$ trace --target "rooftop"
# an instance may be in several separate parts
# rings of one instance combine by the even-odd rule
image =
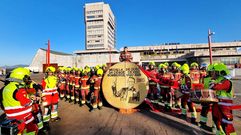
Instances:
[[[50,53],[58,55],[73,55],[71,54],[65,53],[56,51],[50,50]],[[41,50],[46,51],[48,50],[41,48],[40,47]]]

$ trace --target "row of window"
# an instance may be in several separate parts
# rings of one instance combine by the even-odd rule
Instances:
[[[99,35],[88,35],[88,38],[101,38],[105,35],[101,34],[97,34]]]
[[[87,47],[89,48],[100,47],[104,47],[104,44],[89,44]]]
[[[102,39],[98,39],[100,40],[88,40],[87,43],[101,43],[99,42],[103,43],[105,41]]]
[[[104,30],[102,29],[99,29],[95,30],[88,30],[87,33],[90,34],[103,34],[104,32]]]
[[[236,64],[234,63],[239,63],[239,58],[221,58],[221,62],[227,65]]]
[[[103,10],[95,10],[93,11],[88,11],[85,13],[90,14],[98,14],[103,13]]]
[[[103,28],[103,25],[93,25],[91,26],[87,26],[87,29],[92,29],[99,28]]]
[[[87,16],[87,20],[88,19],[101,18],[104,16],[102,15],[90,15],[92,16]]]
[[[99,21],[93,20],[95,21],[91,21],[87,23],[87,25],[96,24],[103,24],[103,21]]]

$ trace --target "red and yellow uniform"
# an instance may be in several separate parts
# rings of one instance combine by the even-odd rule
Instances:
[[[32,111],[32,101],[28,98],[27,90],[26,92],[25,86],[26,82],[23,81],[27,79],[25,78],[30,76],[30,72],[28,69],[22,68],[15,68],[10,75],[10,83],[5,86],[3,90],[2,97],[2,103],[4,108],[4,112],[6,113],[8,119],[15,119],[19,121],[18,126],[19,134],[23,134],[25,129],[27,133],[33,133],[37,134],[38,128],[36,124],[34,122],[34,118],[31,111]]]
[[[182,111],[181,116],[185,118],[186,118],[187,112],[187,108],[186,108],[188,105],[188,108],[191,113],[191,123],[196,124],[196,119],[197,117],[196,110],[193,104],[189,98],[189,96],[191,88],[191,79],[188,74],[189,72],[189,66],[186,64],[184,64],[181,68],[181,70],[183,74],[181,81],[181,83],[180,88],[183,94],[182,98],[181,99],[181,109]]]
[[[44,110],[43,121],[44,123],[48,123],[50,120],[50,118],[54,120],[57,120],[59,118],[58,115],[58,107],[59,95],[57,89],[57,85],[58,81],[56,76],[53,73],[55,72],[55,68],[50,66],[46,69],[47,75],[47,76],[42,82],[43,89],[42,98],[43,101],[42,104],[44,106]]]
[[[26,90],[27,88],[28,97],[33,101],[32,108],[32,113],[35,119],[34,121],[37,125],[39,130],[41,130],[43,127],[43,123],[42,112],[40,104],[40,101],[39,103],[41,96],[42,90],[41,85],[37,84],[33,81],[31,81],[29,85],[28,83]]]
[[[102,102],[100,98],[100,94],[101,86],[103,71],[102,69],[98,69],[96,74],[98,74],[91,77],[90,82],[94,84],[94,91],[93,104],[92,102],[93,109],[96,109],[98,105],[99,108],[103,107],[102,106]]]
[[[86,102],[87,97],[89,93],[90,87],[90,85],[88,81],[89,81],[89,76],[87,74],[90,72],[88,70],[84,69],[83,72],[84,75],[82,76],[81,81],[81,95],[82,97],[81,104],[85,104]]]
[[[69,77],[69,84],[70,96],[70,100],[69,101],[71,102],[75,100],[75,94],[74,96],[75,91],[74,93],[75,87],[75,75],[77,68],[72,68],[71,73]]]
[[[153,62],[149,62],[149,69],[147,71],[149,75],[150,79],[149,77],[149,85],[148,98],[150,98],[152,100],[156,100],[158,98],[157,95],[158,91],[157,86],[157,82],[154,80],[157,80],[158,74],[158,72],[154,69],[155,65],[155,63]]]
[[[80,99],[81,91],[80,92],[81,78],[80,76],[82,69],[77,69],[75,79],[75,91],[74,89],[75,93],[75,103],[79,103]]]
[[[232,105],[233,107],[233,94],[232,83],[229,79],[227,75],[229,74],[229,72],[227,68],[224,64],[218,64],[214,66],[214,69],[217,73],[218,71],[218,76],[213,85],[212,90],[213,88],[216,92],[217,97],[219,100],[219,102],[213,104],[212,115],[213,113],[213,120],[217,128],[217,134],[223,134],[232,135],[236,134],[233,124],[233,116],[231,108]]]
[[[64,67],[60,67],[59,70],[60,71],[58,77],[59,82],[58,83],[58,87],[60,95],[61,100],[63,98],[64,98],[66,91],[67,82],[66,79],[65,68]]]

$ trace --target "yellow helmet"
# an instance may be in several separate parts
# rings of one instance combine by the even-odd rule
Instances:
[[[191,63],[190,67],[191,66],[192,67],[196,66],[197,68],[199,66],[198,63],[195,62]]]
[[[53,73],[57,70],[52,66],[50,66],[46,68],[45,72],[53,72]]]
[[[215,64],[214,67],[213,65],[214,71],[221,72],[225,72],[227,76],[229,73],[230,75],[230,72],[225,64],[221,63],[217,63],[219,64]]]
[[[164,64],[159,64],[158,68],[161,69],[162,68],[166,69],[168,67]]]
[[[188,74],[189,72],[189,68],[188,64],[184,64],[181,68],[181,70],[184,74]]]
[[[82,72],[84,70],[81,68],[79,68],[78,71]]]
[[[178,66],[178,63],[177,62],[173,62],[171,66],[176,67]]]
[[[17,67],[19,68],[16,68],[11,72],[10,77],[11,78],[22,80],[24,80],[22,79],[26,76],[30,76],[30,70],[22,67]]]
[[[150,65],[151,65],[155,66],[155,62],[154,61],[150,61],[149,64]]]
[[[60,71],[64,71],[66,69],[63,67],[59,67],[58,70]]]
[[[179,69],[180,67],[181,69],[181,65],[177,63],[176,67]]]
[[[98,75],[102,76],[103,74],[103,70],[102,69],[98,69],[97,71],[97,75]]]
[[[165,62],[164,65],[169,66],[169,63],[167,62]]]
[[[95,66],[95,70],[97,70],[101,68],[99,67],[101,66],[97,65]]]

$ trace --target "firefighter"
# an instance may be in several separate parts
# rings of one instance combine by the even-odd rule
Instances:
[[[146,71],[148,71],[150,76],[149,81],[149,87],[148,98],[152,100],[157,100],[158,96],[157,93],[158,91],[157,86],[157,82],[153,80],[157,80],[158,73],[157,72],[155,68],[155,63],[156,62],[152,61],[150,62],[149,63],[149,69]]]
[[[82,68],[78,68],[76,71],[75,82],[75,91],[74,89],[75,93],[75,103],[74,101],[75,105],[77,102],[79,105],[80,99],[80,94],[81,96],[80,88],[81,80],[80,82],[81,78]]]
[[[187,105],[188,107],[188,108],[191,113],[191,123],[193,124],[197,124],[196,121],[197,116],[195,108],[193,104],[194,103],[190,101],[189,96],[191,88],[191,78],[189,76],[189,66],[186,64],[184,64],[181,68],[182,75],[180,87],[181,91],[183,95],[181,99],[181,113],[180,117],[183,119],[186,119],[187,115]]]
[[[200,127],[206,130],[212,131],[210,130],[212,130],[210,126],[209,128],[207,125],[207,119],[208,121],[207,115],[209,111],[211,104],[212,103],[201,103],[202,108],[200,116]],[[207,76],[202,79],[204,81],[202,81],[204,85],[203,84],[204,88],[205,89],[209,89],[210,85],[209,87],[210,84],[213,80],[214,74],[215,72],[213,67],[215,66],[212,64],[208,66],[207,71],[208,72]]]
[[[163,64],[159,64],[158,69],[159,69],[158,73],[157,78],[160,80],[164,74],[165,73],[164,68],[165,65]],[[163,98],[164,96],[164,89],[163,91],[162,86],[159,82],[159,88],[160,86],[159,90],[160,88],[159,93],[159,102],[164,102]]]
[[[8,79],[9,83],[5,86],[4,87],[2,94],[2,103],[4,108],[4,112],[5,112],[8,119],[14,119],[18,121],[16,124],[18,125],[18,134],[22,134],[26,133],[37,134],[38,130],[37,126],[34,122],[34,118],[31,112],[32,111],[32,107],[33,101],[27,97],[26,84],[30,79],[30,71],[27,69],[20,67],[18,67],[12,71],[9,78]]]
[[[46,71],[47,75],[42,82],[43,89],[42,98],[42,104],[44,108],[44,112],[43,117],[44,126],[46,127],[46,130],[49,130],[49,124],[50,118],[52,122],[60,120],[60,117],[58,117],[58,107],[59,95],[57,90],[57,86],[58,80],[54,73],[56,69],[54,67],[50,66],[51,67],[47,67],[45,73]]]
[[[70,83],[69,81],[69,84],[70,98],[69,102],[71,102],[75,101],[75,94],[74,96],[75,91],[74,93],[75,87],[75,81],[76,71],[79,69],[75,67],[74,66],[71,70],[69,78]]]
[[[26,87],[28,95],[28,96],[33,102],[32,112],[35,119],[35,123],[37,124],[39,132],[43,132],[43,120],[41,106],[40,107],[41,99],[40,101],[42,92],[42,86],[31,80],[30,79],[27,83]]]
[[[119,58],[120,62],[126,61],[131,62],[132,62],[133,58],[131,54],[128,50],[128,47],[125,46],[123,51],[121,53]]]
[[[205,63],[204,65],[200,67],[200,83],[205,83],[203,82],[204,80],[204,79],[207,75],[207,68]]]
[[[222,63],[220,63],[215,65],[214,64],[215,76],[215,82],[212,82],[210,85],[211,88],[216,91],[216,95],[219,101],[218,103],[214,103],[213,106],[212,112],[213,120],[215,124],[217,129],[216,134],[221,135],[225,134],[230,135],[236,135],[236,133],[233,124],[233,119],[232,108],[229,107],[233,106],[233,92],[231,78],[229,75],[230,72],[229,71],[226,66]]]
[[[173,85],[171,86],[174,91],[173,99],[175,102],[175,108],[180,108],[181,104],[181,97],[180,99],[181,94],[179,90],[179,86],[182,74],[181,75],[180,69],[181,65],[176,62],[174,62],[173,64],[172,62],[172,67],[173,81]]]
[[[161,82],[160,87],[162,92],[163,100],[165,104],[164,110],[167,111],[171,111],[172,104],[173,90],[171,89],[171,85],[173,78],[173,77],[172,73],[168,71],[168,65],[170,65],[166,62],[167,63],[164,63],[162,67],[163,71],[163,74],[161,78],[160,79],[160,84]]]
[[[71,67],[67,67],[66,70],[66,74],[65,78],[66,82],[66,91],[65,96],[66,100],[64,101],[70,101],[70,75]]]
[[[93,109],[97,109],[97,106],[100,110],[102,106],[102,102],[100,98],[101,83],[102,81],[103,71],[102,69],[98,69],[96,72],[96,75],[95,75],[91,77],[90,82],[94,84],[94,92],[93,92],[94,94],[92,104]]]
[[[199,67],[198,69],[199,65],[195,62],[193,62],[192,64],[191,62],[190,68],[191,66],[190,71],[190,76],[192,83],[192,90],[195,86],[195,84],[199,84],[200,82],[200,78]]]
[[[66,84],[67,84],[66,80],[66,76],[65,71],[66,71],[65,67],[60,67],[59,70],[58,81],[59,79],[58,86],[59,91],[60,95],[60,99],[62,100],[65,96],[66,92]]]
[[[87,101],[90,99],[88,97],[90,90],[89,75],[88,75],[90,71],[90,68],[86,67],[85,67],[82,73],[83,75],[81,78],[81,97],[82,97],[80,106],[83,106],[86,102]]]

